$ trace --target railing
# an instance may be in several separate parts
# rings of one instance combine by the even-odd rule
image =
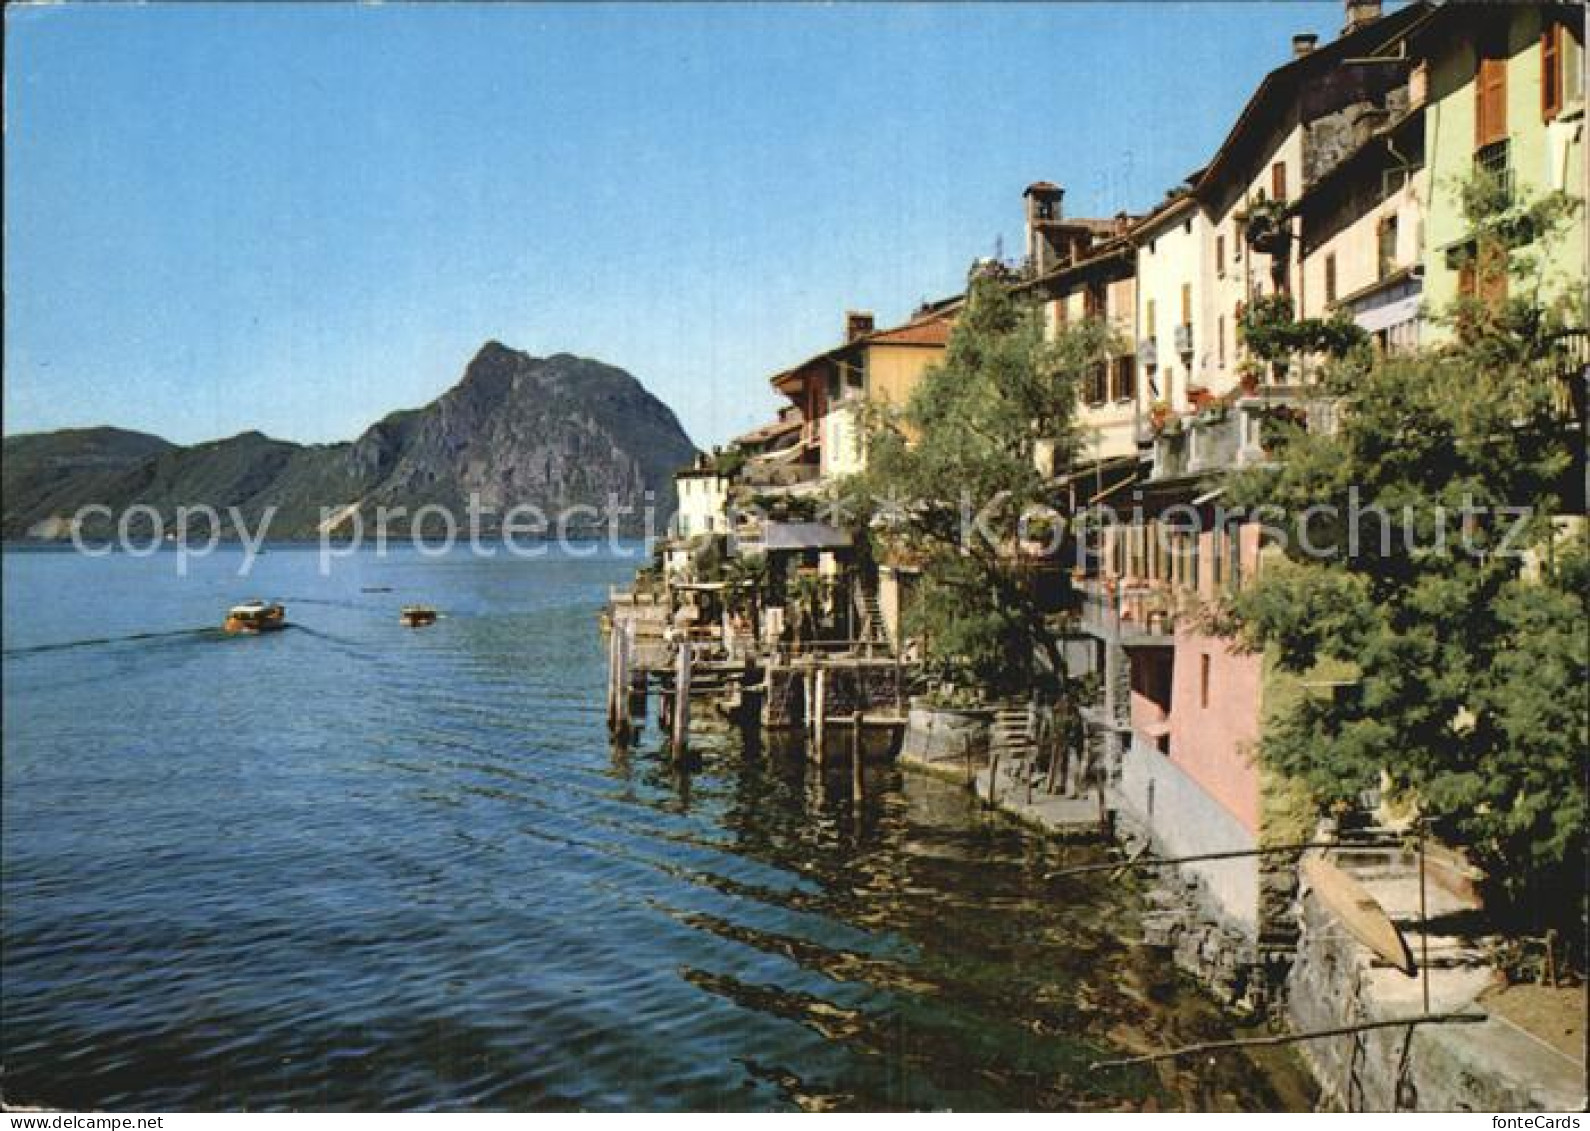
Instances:
[[[1312,386],[1267,386],[1251,394],[1240,396],[1234,403],[1179,420],[1174,430],[1162,431],[1153,437],[1153,479],[1163,479],[1229,468],[1244,468],[1266,459],[1264,443],[1265,414],[1282,408],[1296,413],[1310,432],[1330,435],[1336,429],[1337,403]]]
[[[1584,425],[1586,419],[1587,397],[1587,384],[1590,380],[1590,332],[1582,328],[1559,333],[1552,339],[1553,353],[1541,362],[1543,376],[1550,382],[1552,407],[1557,416],[1567,421]]]
[[[1073,577],[1073,585],[1079,596],[1080,624],[1084,631],[1118,640],[1123,643],[1173,643],[1175,633],[1175,619],[1170,595],[1166,591],[1137,582],[1117,582],[1113,586],[1103,578],[1092,577],[1079,580]]]

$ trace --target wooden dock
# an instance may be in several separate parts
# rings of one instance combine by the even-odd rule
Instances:
[[[670,603],[666,594],[614,589],[602,622],[608,634],[609,671],[607,694],[609,728],[616,741],[629,742],[655,688],[658,699],[658,719],[676,755],[688,751],[692,716],[704,708],[745,728],[805,732],[809,757],[820,763],[843,748],[867,752],[876,749],[875,741],[846,741],[850,738],[885,731],[896,738],[905,725],[909,683],[915,668],[888,653],[887,645],[872,636],[858,641],[823,640],[795,646],[784,643],[769,646],[731,632],[727,624],[679,627],[670,622]]]

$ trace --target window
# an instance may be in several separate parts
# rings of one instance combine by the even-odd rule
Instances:
[[[1395,215],[1381,218],[1377,230],[1377,279],[1384,280],[1396,269],[1397,257],[1398,221]]]
[[[1111,393],[1114,400],[1128,402],[1135,400],[1136,394],[1135,368],[1136,360],[1134,356],[1126,355],[1113,360],[1112,387]]]
[[[1223,367],[1226,361],[1226,317],[1222,314],[1217,317],[1217,360],[1219,365]]]
[[[1145,320],[1146,326],[1147,336],[1152,337],[1156,334],[1156,307],[1155,300],[1147,299]]]
[[[1506,300],[1508,293],[1508,269],[1507,252],[1488,243],[1483,250],[1470,245],[1458,269],[1458,292],[1463,298],[1477,299],[1487,306],[1494,308]]]
[[[1210,692],[1211,656],[1207,653],[1203,653],[1200,658],[1200,704],[1201,708],[1207,709],[1209,705]]]
[[[1335,253],[1327,253],[1324,262],[1324,291],[1326,305],[1333,304],[1337,298],[1337,269]]]
[[[1479,149],[1507,138],[1507,62],[1504,43],[1496,42],[1481,48],[1476,71],[1475,148]]]
[[[1510,142],[1505,137],[1478,150],[1475,155],[1475,168],[1497,181],[1505,197],[1510,199],[1512,190],[1512,174],[1510,160]]]
[[[1215,267],[1217,275],[1223,277],[1225,272],[1225,238],[1222,234],[1216,237],[1215,246]]]
[[[845,366],[845,375],[846,397],[858,396],[864,391],[866,380],[866,354],[862,353],[855,362]]]
[[[1192,311],[1192,289],[1190,283],[1183,283],[1181,289],[1181,325],[1190,325],[1192,321],[1191,315]]]
[[[1272,165],[1271,172],[1271,180],[1272,196],[1275,200],[1282,201],[1287,200],[1287,172],[1285,162],[1277,162]]]
[[[1107,392],[1107,375],[1108,371],[1106,363],[1100,362],[1089,367],[1085,383],[1084,394],[1086,401],[1089,405],[1100,405],[1106,400]]]
[[[1103,316],[1104,310],[1104,294],[1103,287],[1098,284],[1089,284],[1084,291],[1084,313],[1086,318],[1098,318]]]

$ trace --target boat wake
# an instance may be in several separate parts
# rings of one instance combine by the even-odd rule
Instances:
[[[205,638],[222,639],[225,635],[220,628],[206,627],[199,628],[95,638],[6,649],[0,653],[0,657],[9,658],[74,649],[110,646],[129,643],[187,638]]]

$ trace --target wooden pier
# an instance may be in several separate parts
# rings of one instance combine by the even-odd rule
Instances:
[[[608,635],[608,723],[615,741],[626,743],[634,736],[636,717],[644,719],[652,689],[657,693],[659,723],[675,756],[688,752],[692,724],[704,710],[745,729],[756,727],[768,732],[804,732],[809,757],[821,764],[834,757],[872,757],[881,745],[874,736],[884,731],[890,740],[882,745],[890,753],[903,726],[914,667],[891,654],[877,638],[765,644],[722,625],[680,627],[671,623],[668,595],[614,589],[603,622]]]

